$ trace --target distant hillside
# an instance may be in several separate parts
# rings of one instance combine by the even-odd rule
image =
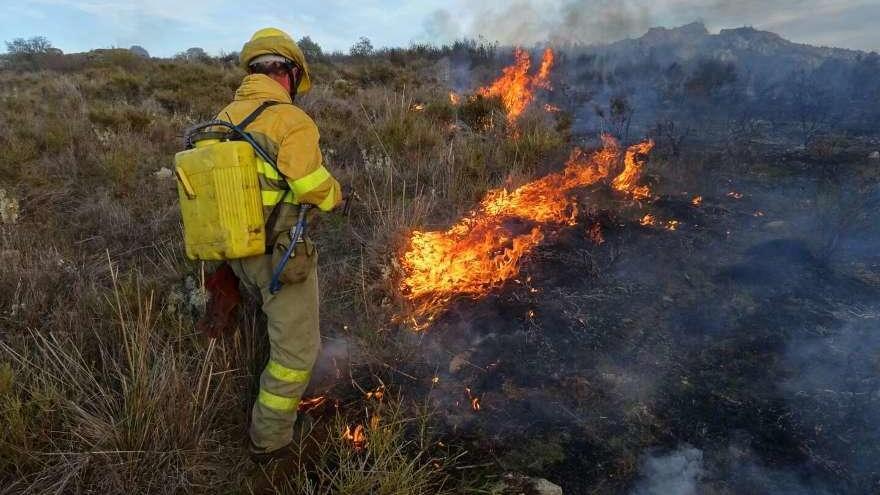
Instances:
[[[854,50],[813,46],[791,42],[776,34],[747,27],[721,30],[719,34],[711,34],[701,22],[674,28],[653,28],[639,38],[623,40],[605,45],[569,48],[564,81],[574,89],[570,103],[582,130],[590,132],[602,126],[601,116],[592,115],[591,107],[609,105],[613,98],[625,98],[633,111],[633,123],[644,131],[660,118],[733,120],[759,119],[798,128],[802,140],[807,141],[822,130],[867,132],[875,128],[880,121],[876,103],[880,98],[880,55]]]

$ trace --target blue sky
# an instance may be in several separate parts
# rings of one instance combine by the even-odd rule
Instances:
[[[776,32],[796,42],[880,51],[880,0],[558,0],[459,0],[406,2],[397,0],[365,1],[316,1],[250,0],[245,2],[225,0],[191,2],[168,0],[0,0],[0,40],[42,35],[67,53],[104,47],[142,45],[154,56],[168,56],[196,45],[212,53],[236,51],[255,29],[268,26],[280,27],[298,38],[307,34],[327,50],[346,50],[361,36],[369,37],[375,46],[402,46],[414,41],[446,41],[455,37],[481,35],[507,43],[531,44],[553,39],[598,42],[640,35],[650,26],[661,25],[670,27],[701,19],[710,30],[747,25]]]

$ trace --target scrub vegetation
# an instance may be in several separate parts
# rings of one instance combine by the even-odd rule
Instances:
[[[608,45],[559,50],[550,84],[512,125],[499,100],[471,95],[513,61],[513,50],[477,41],[377,50],[364,38],[347,55],[323,53],[317,43],[303,41],[316,85],[300,103],[321,129],[323,156],[334,176],[358,193],[349,215],[327,214],[311,227],[320,252],[322,350],[297,428],[301,458],[260,468],[247,457],[246,426],[267,350],[258,303],[249,296],[238,313],[237,331],[211,341],[194,329],[205,304],[204,277],[214,266],[185,259],[172,157],[182,146],[182,129],[211,117],[229,101],[243,76],[234,55],[213,58],[192,48],[171,59],[149,58],[142,49],[62,54],[42,39],[15,41],[0,62],[0,493],[529,493],[529,475],[560,483],[566,494],[673,493],[876,493],[880,482],[880,340],[876,331],[880,310],[879,139],[880,56],[798,45],[747,27],[710,35],[703,26],[690,25]],[[651,193],[637,202],[602,182],[570,193],[578,206],[574,224],[554,230],[523,264],[522,274],[480,300],[454,300],[426,332],[411,331],[400,295],[400,254],[412,229],[446,230],[475,206],[489,189],[520,184],[560,169],[574,147],[596,148],[600,131],[615,134],[626,146],[649,136],[656,143],[640,181]],[[527,229],[516,218],[504,228]]]
[[[391,382],[379,402],[363,393],[381,386],[392,363],[405,358],[408,344],[389,338],[386,327],[393,313],[392,258],[400,236],[413,226],[448,221],[509,175],[530,175],[535,165],[560,155],[566,131],[541,113],[522,120],[522,139],[511,141],[498,101],[479,101],[461,108],[451,105],[447,86],[436,80],[438,49],[417,48],[345,57],[321,57],[312,65],[317,85],[302,103],[321,128],[325,160],[343,184],[350,184],[361,196],[349,218],[328,214],[313,235],[321,243],[322,330],[327,351],[309,396],[326,396],[311,427],[320,433],[318,460],[280,482],[249,463],[245,445],[247,417],[266,350],[254,301],[241,310],[238,333],[211,342],[193,329],[205,298],[201,283],[208,266],[184,259],[175,181],[168,171],[186,126],[209,118],[230,99],[243,74],[230,59],[148,59],[124,50],[98,50],[84,54],[43,53],[8,57],[0,74],[0,184],[4,206],[0,243],[0,486],[13,493],[130,492],[144,493],[225,492],[272,487],[291,493],[456,493],[476,484],[468,469],[456,469],[459,452],[434,438],[431,411],[423,406],[424,397],[398,397]],[[358,424],[366,426],[367,447],[360,451],[340,433]],[[463,44],[445,49],[484,59],[491,47]]]

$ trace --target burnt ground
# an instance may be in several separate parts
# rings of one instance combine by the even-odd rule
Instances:
[[[877,493],[880,489],[880,246],[877,222],[857,222],[878,200],[876,164],[859,158],[839,158],[846,171],[829,180],[825,168],[797,158],[769,154],[760,164],[741,169],[707,165],[702,190],[681,194],[674,182],[660,180],[658,201],[639,205],[613,195],[601,186],[581,193],[582,223],[560,232],[531,257],[519,279],[479,301],[459,301],[426,334],[410,337],[421,351],[395,365],[413,378],[406,394],[426,395],[452,437],[465,443],[475,464],[486,463],[491,471],[515,471],[547,478],[561,485],[567,493],[809,493]],[[646,213],[681,222],[676,231],[640,225],[638,220]],[[587,233],[593,223],[601,223],[604,242],[596,244]],[[703,204],[695,207],[689,200],[702,193]],[[480,410],[474,412],[470,397],[478,398]],[[727,195],[732,191],[743,193],[739,200]]]

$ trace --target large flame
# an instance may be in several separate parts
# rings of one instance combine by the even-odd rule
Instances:
[[[529,53],[516,47],[514,64],[503,69],[502,75],[490,85],[478,89],[477,94],[487,97],[496,97],[500,98],[507,114],[508,121],[514,123],[533,100],[536,89],[550,89],[549,77],[554,61],[554,51],[549,48],[545,49],[540,67],[536,74],[530,76],[531,60]]]
[[[571,190],[597,183],[608,176],[620,159],[620,148],[613,138],[604,136],[602,149],[592,154],[575,149],[561,172],[548,175],[509,191],[505,189],[490,190],[476,208],[446,231],[413,231],[402,258],[403,278],[401,284],[402,293],[414,306],[412,321],[416,328],[422,328],[439,315],[450,301],[459,296],[479,297],[518,274],[523,257],[534,249],[544,238],[547,230],[555,226],[575,224],[576,206],[568,196]],[[644,164],[643,155],[651,149],[652,143],[648,141],[631,147],[626,151],[623,175],[641,171]],[[637,180],[638,176],[627,175],[626,181]],[[631,194],[633,188],[617,188]]]
[[[612,187],[616,190],[630,194],[635,199],[639,200],[648,199],[651,195],[650,189],[646,186],[637,184],[643,174],[644,161],[638,159],[638,155],[643,155],[649,152],[653,147],[653,142],[649,140],[633,146],[628,149],[625,155],[624,164],[624,170],[612,181]]]

